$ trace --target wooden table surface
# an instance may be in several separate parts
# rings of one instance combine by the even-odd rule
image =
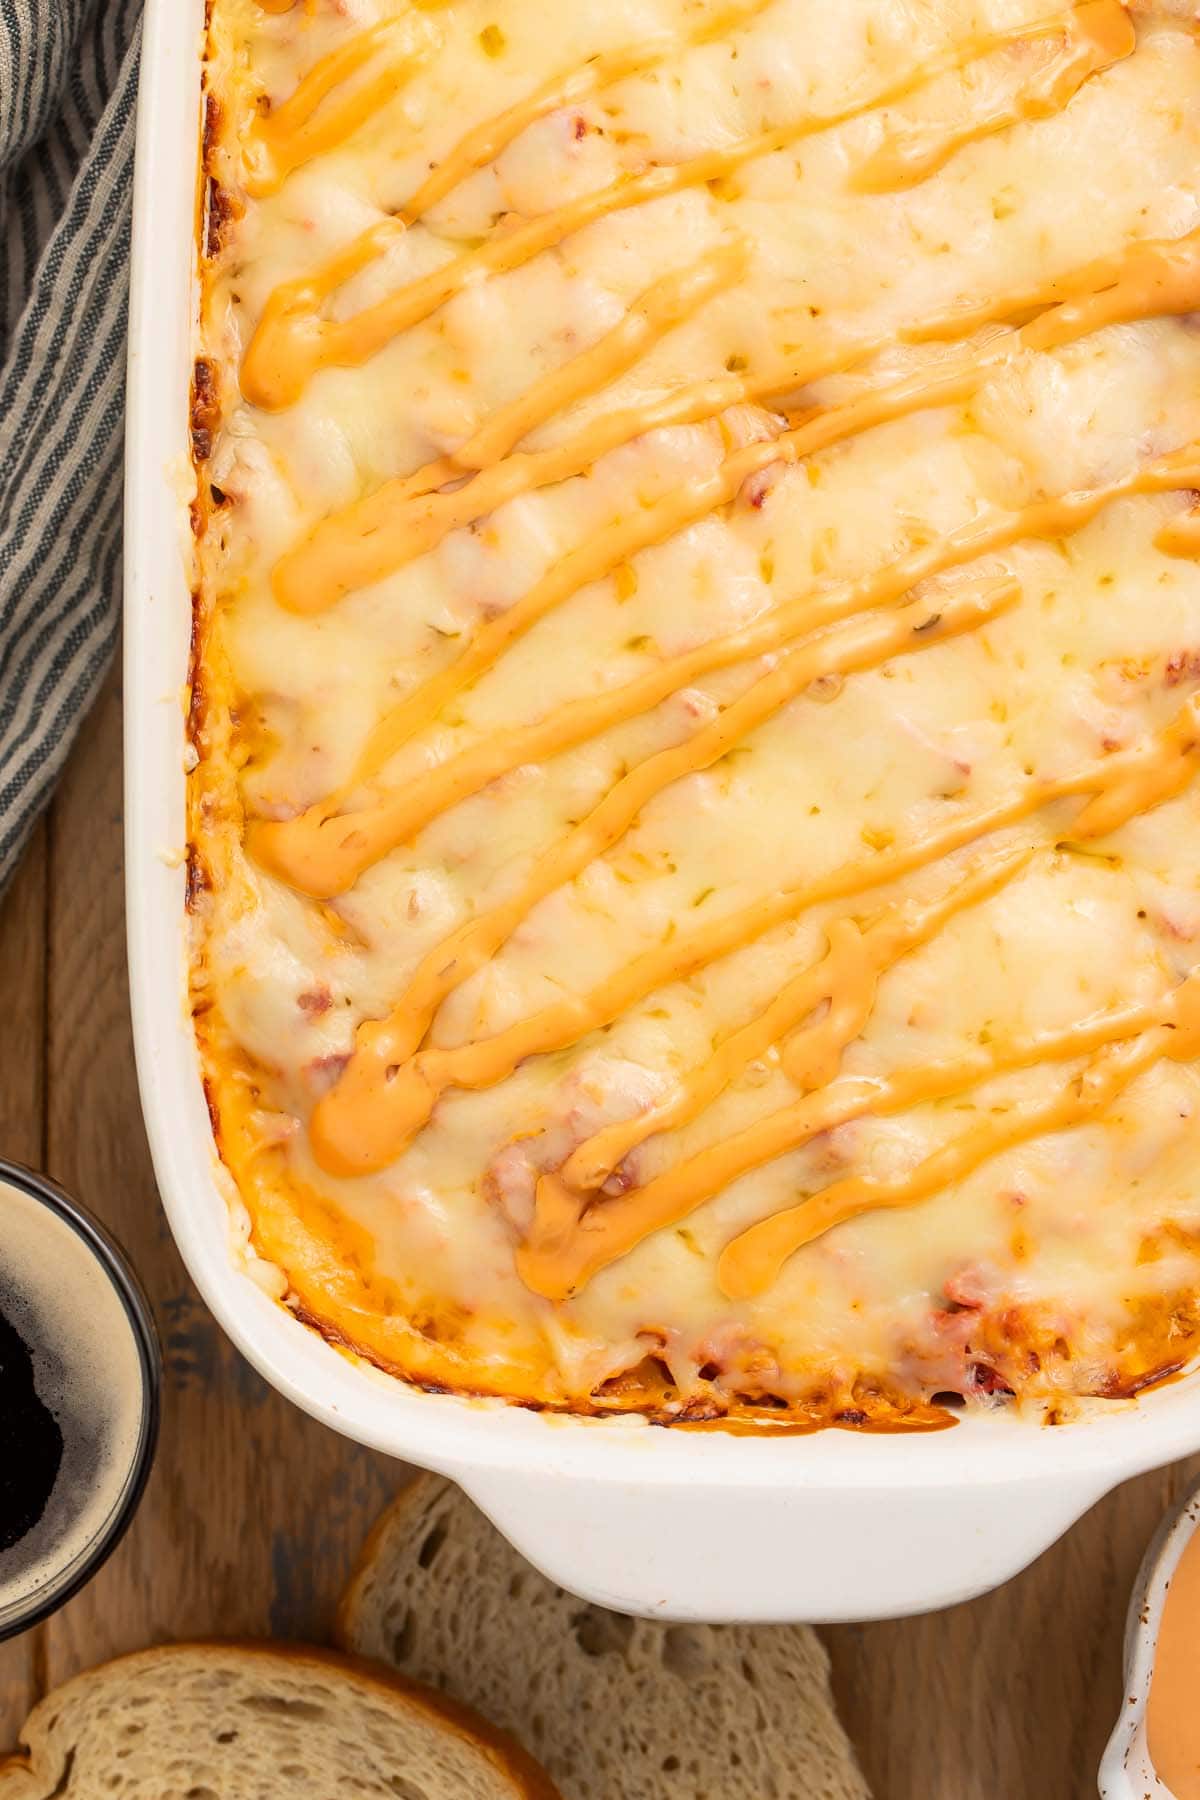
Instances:
[[[138,1106],[127,1004],[123,924],[119,690],[113,679],[83,733],[65,778],[0,916],[0,1153],[47,1170],[88,1203],[126,1243],[154,1300],[167,1363],[163,1427],[155,1473],[130,1534],[95,1581],[56,1618],[0,1650],[0,1748],[12,1741],[31,1699],[78,1669],[127,1649],[194,1635],[267,1634],[320,1640],[366,1529],[400,1480],[398,1466],[332,1435],[271,1392],[226,1343],[188,1281],[158,1205]],[[1145,1541],[1189,1472],[1181,1465],[1129,1484],[1107,1499],[1032,1568],[995,1595],[951,1611],[906,1621],[828,1630],[840,1707],[879,1800],[1093,1800],[1098,1757],[1120,1703],[1119,1652],[1127,1594]]]

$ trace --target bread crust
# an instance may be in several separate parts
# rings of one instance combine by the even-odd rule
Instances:
[[[86,1688],[115,1675],[135,1674],[138,1669],[173,1659],[226,1662],[231,1655],[293,1671],[305,1669],[337,1674],[363,1692],[400,1699],[427,1719],[479,1750],[511,1785],[515,1800],[562,1800],[560,1792],[533,1757],[509,1735],[455,1701],[412,1682],[387,1667],[350,1653],[300,1644],[277,1644],[263,1640],[215,1639],[132,1652],[77,1675],[39,1700],[27,1717],[18,1748],[0,1762],[0,1794],[21,1795],[23,1777],[36,1779],[40,1731],[48,1713],[56,1715]]]

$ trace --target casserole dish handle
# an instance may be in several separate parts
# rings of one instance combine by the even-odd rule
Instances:
[[[665,1620],[833,1622],[891,1617],[948,1606],[972,1598],[1016,1574],[1052,1543],[1114,1483],[1094,1470],[1053,1483],[987,1481],[974,1488],[849,1486],[763,1485],[753,1480],[712,1485],[549,1476],[474,1469],[461,1472],[461,1484],[515,1547],[556,1584],[606,1608]]]

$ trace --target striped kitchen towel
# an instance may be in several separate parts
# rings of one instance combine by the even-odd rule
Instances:
[[[0,0],[0,890],[5,885],[111,658],[119,623],[124,375],[134,122],[141,0]]]

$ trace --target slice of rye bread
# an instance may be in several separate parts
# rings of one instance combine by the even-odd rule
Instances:
[[[461,1491],[438,1477],[420,1475],[409,1484],[377,1524],[341,1605],[337,1635],[346,1648],[388,1662],[407,1676],[430,1683],[511,1731],[540,1758],[567,1800],[869,1800],[869,1792],[833,1708],[825,1650],[808,1627],[683,1626],[636,1621],[590,1605],[562,1591],[527,1565]]]
[[[170,1646],[126,1656],[75,1678],[40,1701],[26,1720],[20,1752],[0,1764],[0,1800],[342,1800],[561,1800],[553,1784],[518,1745],[463,1707],[358,1660],[316,1650],[245,1643]]]

